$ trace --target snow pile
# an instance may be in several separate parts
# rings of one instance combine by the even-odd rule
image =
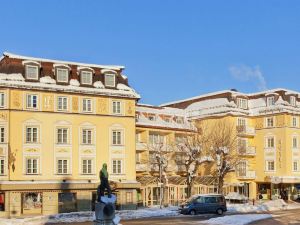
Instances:
[[[25,81],[24,76],[23,78],[22,74],[18,73],[14,73],[10,74],[0,73],[0,80],[4,80],[17,81]]]
[[[44,76],[46,77],[41,77],[40,80],[41,83],[54,84],[57,82],[52,78],[49,76]]]
[[[118,84],[117,85],[117,89],[127,91],[133,91],[131,88],[124,84],[120,83]]]
[[[80,86],[80,85],[79,81],[75,79],[71,79],[70,81],[70,85],[73,86],[78,86],[76,87]]]
[[[178,208],[179,207],[172,206],[160,209],[159,206],[158,207],[154,207],[136,210],[137,211],[129,210],[124,210],[118,211],[117,215],[121,217],[121,219],[125,220],[132,219],[154,217],[164,217],[177,216],[179,215]]]
[[[97,81],[92,85],[96,88],[105,88],[105,87],[102,83],[101,81]]]
[[[271,218],[273,217],[269,214],[247,214],[245,215],[234,215],[219,217],[214,218],[204,221],[200,221],[202,222],[198,224],[206,223],[208,224],[225,225],[245,225],[255,221]]]
[[[279,200],[268,201],[261,204],[253,205],[251,203],[241,204],[227,204],[227,208],[229,212],[246,212],[244,213],[253,212],[260,212],[273,211],[287,209],[293,209],[300,208],[300,204],[298,203],[294,203],[288,204],[281,199],[277,199]]]
[[[248,198],[244,195],[240,194],[236,192],[231,192],[229,193],[225,196],[226,201],[227,200],[247,200]]]

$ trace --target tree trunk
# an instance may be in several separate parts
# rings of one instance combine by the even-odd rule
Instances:
[[[223,194],[223,189],[224,181],[224,177],[220,176],[218,179],[218,194]]]

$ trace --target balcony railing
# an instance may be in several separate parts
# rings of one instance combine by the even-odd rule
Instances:
[[[246,173],[238,172],[237,175],[238,179],[255,179],[256,177],[256,172],[254,171],[246,171]]]
[[[253,146],[239,146],[238,153],[241,155],[253,156],[256,155],[256,148]]]
[[[237,126],[237,131],[238,135],[243,136],[254,136],[255,134],[255,129],[254,127],[244,126]]]
[[[149,170],[148,164],[144,163],[145,164],[139,163],[137,163],[136,166],[136,171],[139,172],[144,172]]]
[[[142,142],[137,142],[136,145],[136,150],[139,151],[143,151],[147,150],[147,144]]]

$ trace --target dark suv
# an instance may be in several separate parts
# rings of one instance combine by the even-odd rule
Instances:
[[[202,195],[195,195],[188,199],[179,209],[180,213],[185,214],[189,214],[194,215],[198,213],[216,213],[220,215],[227,211],[226,202],[224,196],[219,194],[204,194]]]

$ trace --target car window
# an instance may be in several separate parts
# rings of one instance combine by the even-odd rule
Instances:
[[[196,203],[204,203],[204,198],[203,197],[199,197],[196,199]]]
[[[217,198],[215,197],[205,197],[205,203],[217,203]]]
[[[224,199],[221,195],[220,197],[217,197],[217,202],[220,203],[224,203]]]

